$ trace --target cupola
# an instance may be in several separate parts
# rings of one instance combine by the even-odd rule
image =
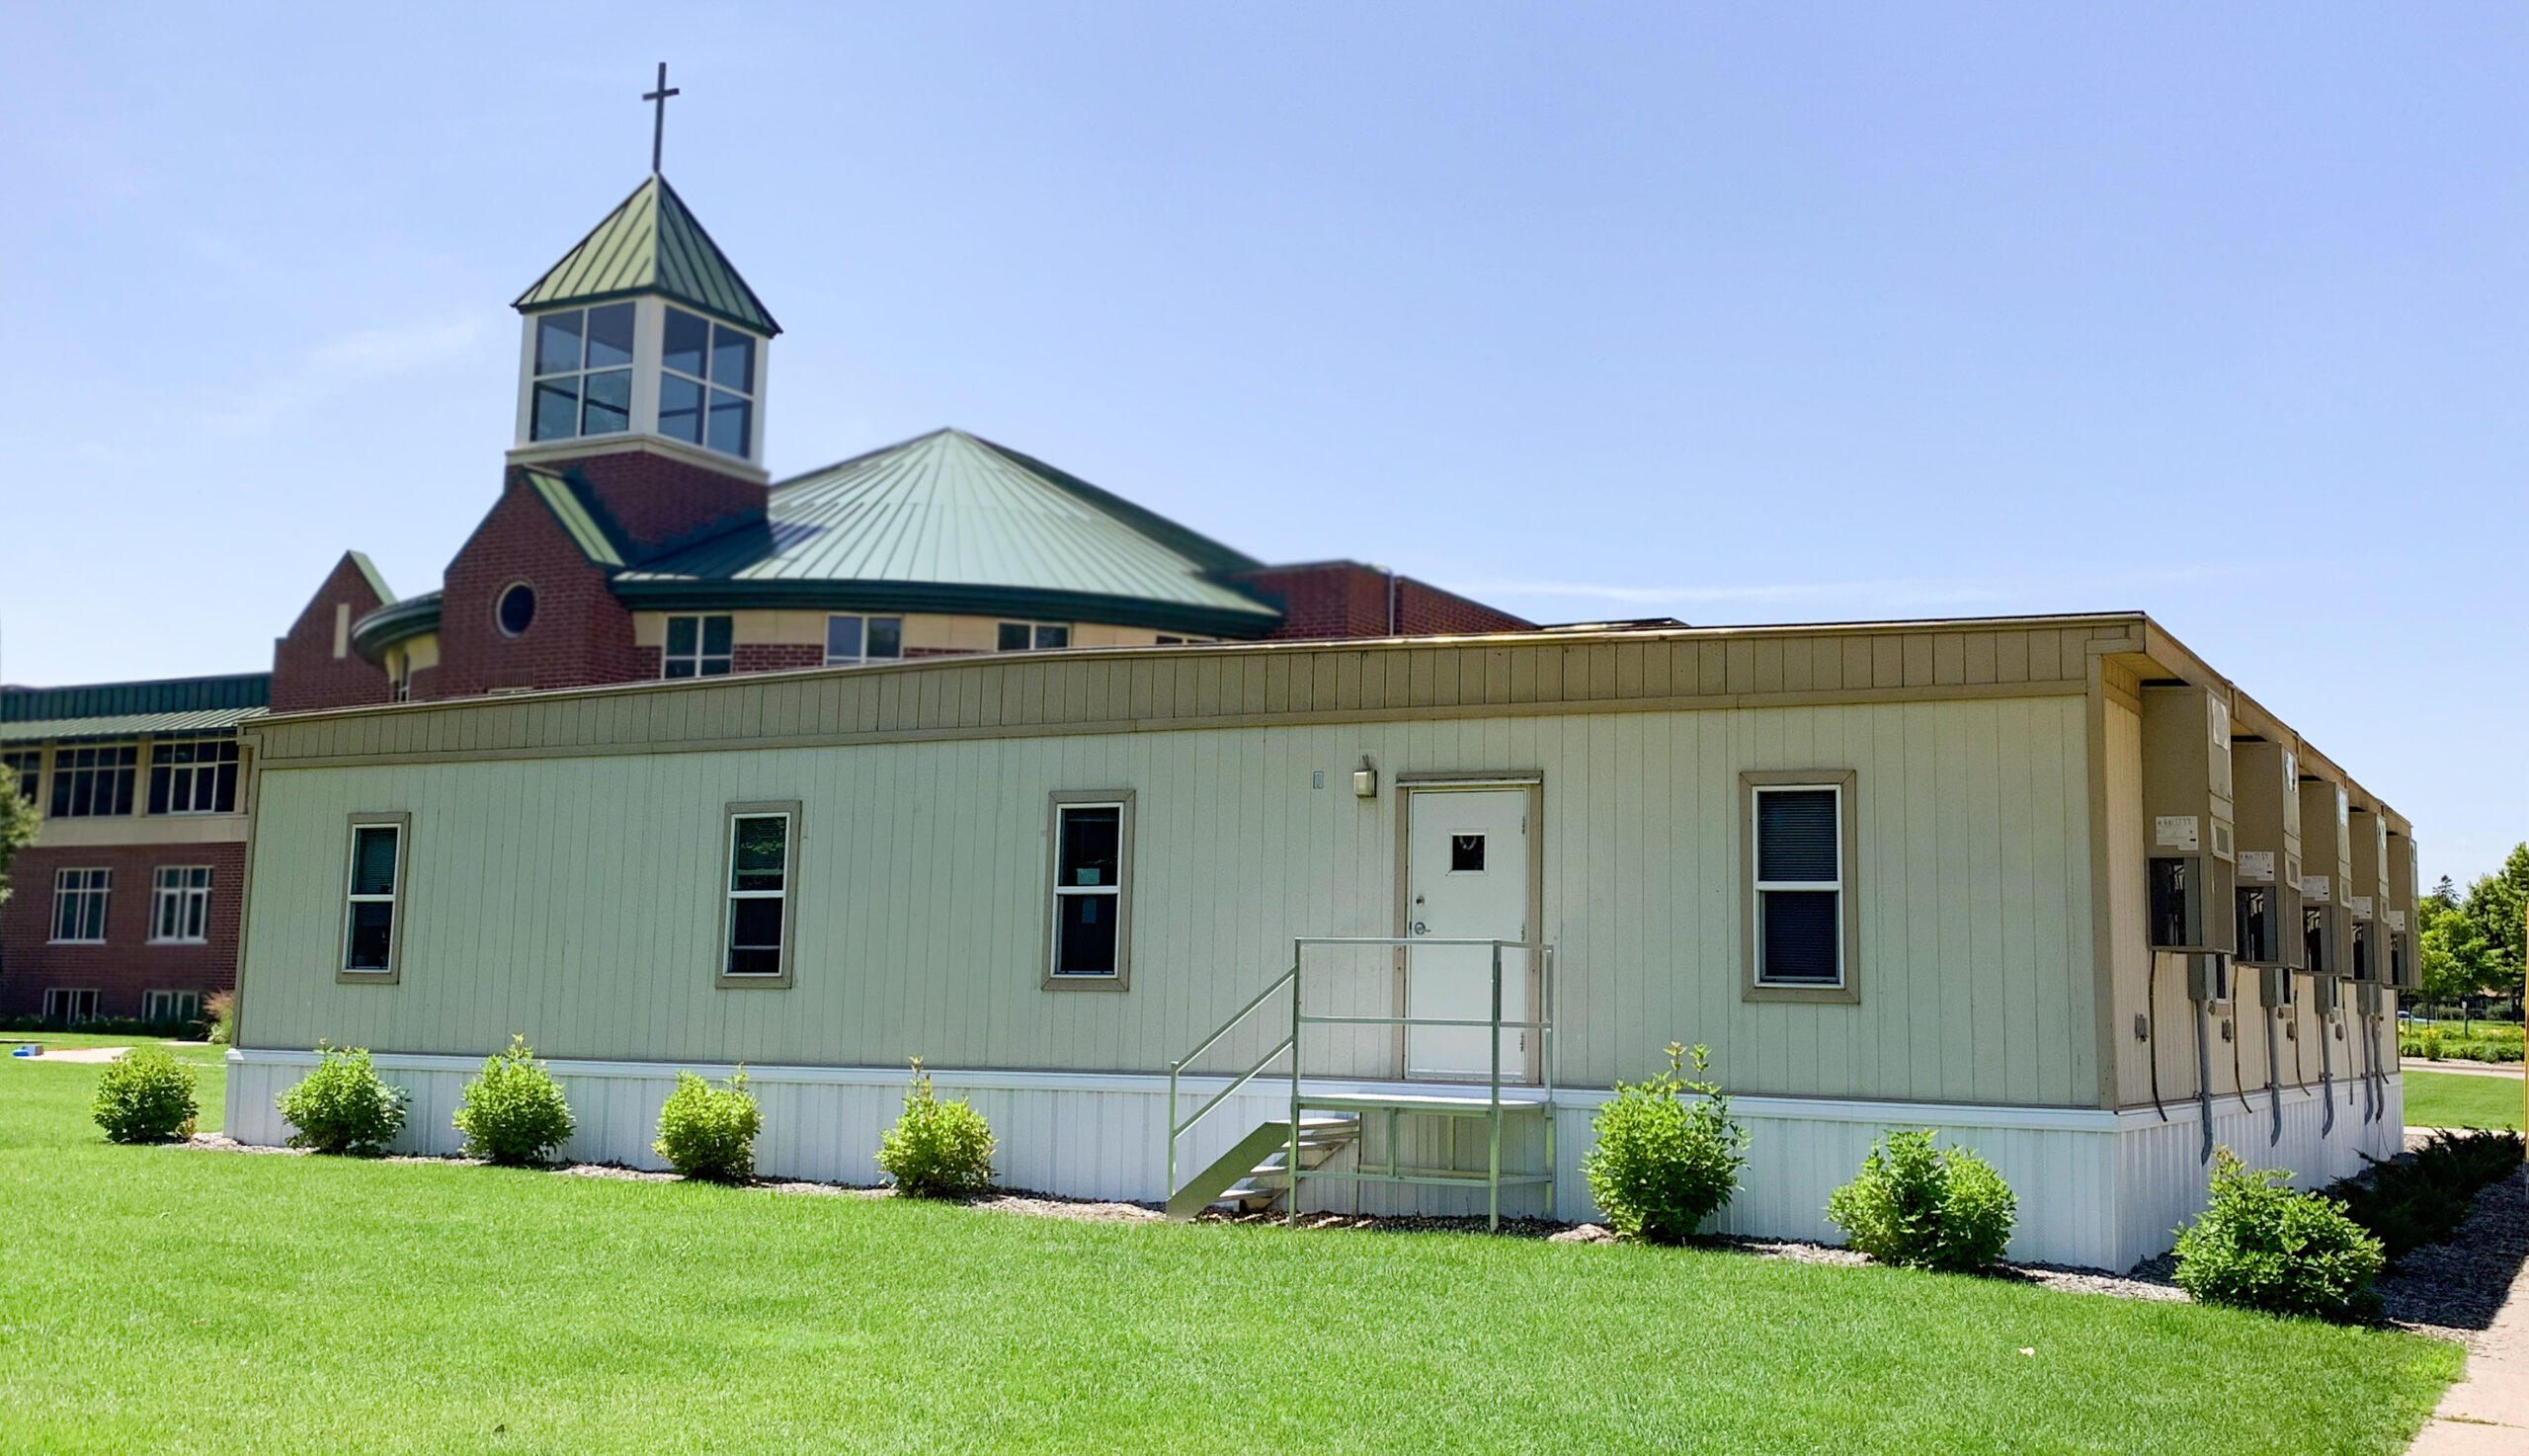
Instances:
[[[654,173],[514,303],[524,320],[513,462],[544,464],[639,449],[762,483],[768,344],[780,328],[665,178]]]

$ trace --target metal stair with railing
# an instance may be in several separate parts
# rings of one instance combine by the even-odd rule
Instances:
[[[1489,1225],[1498,1229],[1502,1186],[1543,1185],[1550,1216],[1555,1200],[1553,947],[1517,941],[1299,936],[1289,968],[1186,1054],[1171,1064],[1166,1167],[1167,1216],[1183,1221],[1217,1205],[1253,1212],[1280,1200],[1293,1222],[1298,1216],[1298,1185],[1307,1179],[1485,1187]],[[1303,1006],[1301,970],[1310,946],[1416,947],[1427,945],[1486,947],[1492,954],[1491,1017],[1484,1019],[1309,1014]],[[1309,1088],[1302,1075],[1301,1032],[1309,1025],[1488,1028],[1492,1033],[1491,1073],[1485,1084],[1425,1084],[1412,1091]],[[1178,1179],[1178,1144],[1185,1134],[1282,1058],[1287,1060],[1288,1116],[1262,1121],[1183,1184]],[[1181,1121],[1180,1082],[1190,1064],[1285,989],[1291,997],[1289,1033]],[[1536,952],[1542,968],[1542,1012],[1533,1021],[1502,1017],[1504,950]],[[1451,1160],[1447,1167],[1413,1166],[1401,1162],[1400,1122],[1407,1116],[1449,1118]],[[1545,1167],[1540,1173],[1506,1172],[1502,1166],[1505,1123],[1512,1117],[1536,1117],[1542,1122]],[[1539,1082],[1513,1083],[1506,1095],[1501,1063],[1502,1031],[1537,1031]],[[1481,1120],[1489,1133],[1487,1167],[1479,1173],[1456,1168],[1456,1128],[1465,1120]],[[1385,1163],[1370,1166],[1361,1157],[1366,1120],[1374,1114],[1385,1117]],[[1347,1149],[1354,1154],[1349,1170],[1332,1166]]]

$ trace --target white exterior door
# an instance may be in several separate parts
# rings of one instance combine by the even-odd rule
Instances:
[[[1434,788],[1408,791],[1408,939],[1527,939],[1531,856],[1528,833],[1529,791],[1520,787]],[[1492,951],[1484,947],[1410,944],[1406,952],[1406,1016],[1488,1020],[1492,1013]],[[1489,1080],[1493,1063],[1484,1028],[1409,1026],[1406,1039],[1406,1076],[1468,1082]],[[1502,1018],[1507,1021],[1532,1020],[1528,952],[1502,950]],[[1526,1081],[1532,1033],[1508,1029],[1501,1033],[1501,1069],[1505,1081]]]

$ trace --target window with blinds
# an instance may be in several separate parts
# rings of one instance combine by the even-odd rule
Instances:
[[[1837,987],[1843,981],[1841,788],[1836,785],[1768,785],[1755,787],[1754,811],[1756,877],[1756,980],[1763,985]]]

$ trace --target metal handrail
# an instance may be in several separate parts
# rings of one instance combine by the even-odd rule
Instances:
[[[1538,1067],[1544,1104],[1550,1109],[1555,1089],[1556,949],[1548,942],[1445,937],[1294,936],[1291,966],[1183,1056],[1170,1063],[1166,1189],[1172,1197],[1177,1190],[1178,1142],[1185,1132],[1261,1074],[1277,1056],[1289,1055],[1290,1104],[1285,1170],[1289,1182],[1288,1219],[1297,1223],[1299,1180],[1313,1172],[1301,1168],[1300,1141],[1302,1092],[1301,1027],[1308,1024],[1458,1027],[1491,1029],[1487,1115],[1491,1133],[1488,1167],[1482,1179],[1489,1187],[1489,1221],[1498,1228],[1503,1119],[1501,1032],[1509,1029],[1539,1032]],[[1490,1019],[1395,1016],[1312,1015],[1303,1011],[1301,972],[1306,948],[1313,946],[1390,947],[1448,946],[1488,949],[1491,957]],[[1182,1071],[1287,985],[1292,993],[1290,1033],[1182,1121],[1177,1118]],[[1506,1021],[1503,1017],[1503,955],[1504,950],[1529,951],[1538,955],[1542,1005],[1535,1020]],[[1548,1198],[1551,1209],[1555,1131],[1550,1110],[1545,1125]]]
[[[1296,984],[1299,968],[1296,959],[1290,967],[1187,1053],[1171,1063],[1168,1109],[1170,1124],[1166,1153],[1166,1194],[1173,1196],[1177,1188],[1177,1158],[1179,1138],[1286,1049],[1291,1053],[1294,1070],[1299,1062],[1295,1038],[1286,1038],[1271,1049],[1262,1059],[1182,1122],[1177,1120],[1180,1076],[1183,1068],[1237,1026],[1286,983]]]
[[[1296,963],[1269,984],[1230,1018],[1193,1048],[1171,1065],[1180,1068],[1190,1062],[1226,1034],[1281,987],[1283,983],[1297,977],[1298,968]]]

